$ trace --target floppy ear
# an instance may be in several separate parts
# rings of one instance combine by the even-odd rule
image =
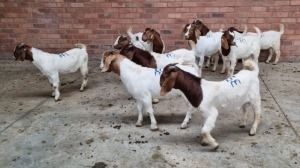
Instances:
[[[199,39],[201,35],[202,23],[201,25],[197,25],[195,29],[195,35],[198,40],[199,40]]]
[[[105,56],[104,62],[104,66],[101,72],[108,72],[111,62],[115,59],[116,59],[116,56],[112,54],[113,52],[112,50],[109,54],[109,56]]]
[[[176,79],[178,75],[179,74],[175,71],[176,72],[171,72],[171,75],[166,79],[165,79],[164,83],[163,83],[161,88],[160,93],[161,96],[165,96],[167,93],[171,91],[175,84]]]
[[[221,44],[223,48],[228,49],[229,49],[227,38],[223,35],[222,34],[221,40]]]

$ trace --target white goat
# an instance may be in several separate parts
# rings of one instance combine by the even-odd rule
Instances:
[[[200,25],[194,23],[190,24],[187,24],[183,30],[184,38],[187,40],[193,40],[196,44],[196,52],[195,56],[199,58],[200,60],[198,65],[201,70],[203,65],[205,55],[206,56],[208,56],[208,60],[213,55],[214,60],[215,58],[214,66],[212,70],[213,71],[215,71],[219,60],[219,58],[218,54],[221,44],[219,39],[221,38],[222,34],[222,32],[213,32],[209,31],[206,35],[202,36],[201,34],[202,24]],[[210,63],[209,64],[209,60],[207,66],[208,67]]]
[[[284,26],[283,24],[279,24],[280,31],[276,31],[272,30],[263,32],[262,33],[260,37],[260,47],[262,50],[267,49],[269,50],[269,55],[266,61],[266,63],[269,63],[272,57],[273,53],[274,50],[275,52],[276,57],[273,64],[275,65],[278,63],[280,56],[281,53],[280,48],[281,43],[280,41],[281,37],[284,32]],[[256,33],[251,32],[247,32],[247,35],[250,36],[258,36],[258,34]]]
[[[142,126],[143,115],[142,113],[143,109],[150,114],[151,123],[150,130],[158,130],[157,124],[153,112],[152,101],[152,97],[159,97],[160,89],[159,81],[162,69],[158,69],[143,67],[134,63],[125,57],[113,51],[104,53],[104,66],[101,72],[108,72],[112,71],[119,75],[121,80],[125,86],[127,90],[137,101],[138,119],[135,126]],[[193,74],[198,76],[198,70],[192,67],[188,66],[176,65]],[[182,124],[182,128],[186,128],[187,123],[190,118],[186,118]],[[178,91],[174,90],[173,96],[178,95],[183,95]],[[191,106],[187,100],[186,101],[187,105]]]
[[[204,80],[184,71],[177,67],[171,65],[165,67],[161,76],[160,83],[162,87],[160,93],[163,96],[173,89],[172,88],[181,90],[192,105],[194,107],[198,108],[206,119],[201,131],[202,139],[202,145],[210,145],[214,151],[217,149],[219,145],[211,135],[210,133],[214,127],[218,114],[218,108],[235,107],[243,107],[243,119],[240,125],[241,129],[245,127],[250,104],[252,105],[254,116],[254,120],[249,135],[252,136],[256,134],[257,127],[260,121],[261,109],[261,100],[259,88],[259,80],[258,76],[259,70],[258,66],[253,60],[246,60],[244,66],[248,70],[242,70],[235,75],[223,81],[217,82]]]
[[[139,32],[134,34],[132,33],[132,29],[130,26],[127,30],[127,33],[128,35],[131,39],[131,41],[133,44],[134,45],[139,48],[141,48],[138,46],[142,45],[144,47],[140,49],[143,49],[147,51],[152,52],[153,50],[153,45],[154,44],[145,42],[142,40],[143,32]]]
[[[232,76],[236,65],[237,59],[246,59],[252,56],[255,62],[258,63],[258,59],[260,52],[260,45],[259,38],[261,34],[260,30],[256,27],[254,27],[258,34],[258,36],[244,36],[237,38],[236,39],[234,33],[229,30],[225,31],[220,39],[221,39],[221,50],[223,61],[223,68],[221,72],[221,73],[225,73],[226,68],[227,70],[227,74],[228,76]]]
[[[83,91],[87,84],[88,72],[88,54],[86,50],[86,46],[82,44],[76,44],[74,48],[63,53],[59,54],[54,54],[48,53],[33,47],[31,47],[23,43],[18,45],[17,45],[14,51],[14,57],[16,61],[21,61],[28,60],[32,62],[44,75],[48,77],[52,87],[52,96],[55,96],[56,101],[60,100],[59,83],[59,73],[65,74],[66,73],[71,73],[77,71],[79,68],[83,77],[83,81],[81,86],[80,91]]]

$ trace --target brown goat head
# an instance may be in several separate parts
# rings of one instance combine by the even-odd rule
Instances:
[[[118,60],[118,55],[119,57],[121,56],[118,51],[107,51],[103,53],[103,61],[104,65],[102,71],[100,72],[109,72],[113,71],[117,73],[117,74],[121,74],[119,72],[119,67],[115,67],[118,66],[112,63],[117,60]]]
[[[227,29],[221,37],[221,45],[222,53],[225,57],[226,56],[230,53],[230,46],[236,45],[234,41],[234,34],[228,30]]]
[[[14,57],[16,61],[22,61],[26,60],[33,61],[33,56],[31,50],[32,47],[29,46],[23,43],[19,44],[18,44],[15,49],[14,52],[13,58]]]
[[[121,35],[120,35],[117,40],[117,44],[114,45],[114,48],[120,50],[126,45],[130,43],[131,41],[130,37],[129,36]]]
[[[187,24],[184,28],[182,32],[183,36],[186,40],[192,40],[196,43],[197,43],[197,39],[199,39],[201,35],[202,23],[201,25],[193,24]]]

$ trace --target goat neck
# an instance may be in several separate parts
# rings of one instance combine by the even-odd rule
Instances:
[[[158,53],[162,53],[163,51],[163,42],[161,38],[159,33],[153,29],[152,28],[153,38],[153,51]]]
[[[199,78],[187,72],[186,72],[175,66],[174,65],[174,70],[167,72],[171,75],[167,75],[169,79],[172,75],[172,73],[178,73],[174,76],[176,76],[175,81],[173,87],[174,89],[178,89],[182,91],[192,106],[197,107],[199,106],[202,101],[203,97],[203,95],[201,85],[201,78]],[[160,81],[162,86],[166,83],[163,82],[174,80],[173,79],[169,80],[164,78],[164,75],[167,69],[169,69],[169,65],[164,68],[163,76],[162,74],[161,77]]]

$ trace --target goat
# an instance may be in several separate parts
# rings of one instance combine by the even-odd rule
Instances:
[[[129,43],[131,43],[131,40],[129,36],[122,35],[118,36],[118,37],[114,43],[114,48],[120,50],[122,50],[124,46],[128,44]],[[141,50],[146,50],[141,41],[133,41],[133,43],[132,44],[138,48],[143,49]]]
[[[43,74],[47,76],[49,80],[52,87],[52,96],[54,96],[56,101],[60,100],[59,83],[59,74],[61,73],[65,74],[66,73],[71,73],[76,71],[80,69],[83,79],[80,91],[83,91],[87,84],[88,79],[88,54],[86,50],[86,46],[83,44],[76,44],[74,48],[63,53],[59,54],[54,54],[48,53],[38,49],[22,43],[17,45],[14,51],[14,57],[16,61],[21,61],[28,60],[32,62]]]
[[[133,44],[134,45],[139,48],[140,45],[141,43],[143,47],[140,49],[143,49],[147,51],[152,52],[153,50],[153,48],[152,43],[149,43],[145,42],[142,40],[143,32],[139,32],[134,34],[132,33],[132,29],[130,26],[127,30],[127,33],[131,40],[131,41]]]
[[[245,127],[249,110],[249,106],[252,105],[254,114],[254,120],[249,135],[252,136],[256,134],[257,127],[260,121],[261,109],[261,100],[259,88],[259,80],[258,76],[259,70],[258,66],[253,60],[246,60],[243,67],[248,69],[242,70],[235,75],[225,80],[219,82],[209,81],[199,78],[172,65],[169,65],[165,67],[160,78],[160,82],[161,88],[160,95],[164,96],[174,88],[182,91],[193,107],[198,108],[202,113],[206,120],[201,130],[202,140],[201,145],[210,145],[214,151],[217,149],[219,145],[211,135],[210,133],[214,127],[218,114],[218,108],[229,106],[243,107],[243,117],[242,122],[240,125],[240,129]]]
[[[143,67],[131,61],[125,57],[113,51],[109,52],[105,52],[104,56],[104,66],[101,72],[110,72],[112,71],[120,76],[120,78],[127,90],[137,101],[138,119],[135,126],[142,126],[142,122],[143,118],[142,110],[144,109],[148,112],[150,116],[151,122],[150,130],[158,130],[157,124],[153,112],[152,102],[151,101],[152,97],[159,96],[160,91],[160,87],[159,82],[162,69],[158,69]],[[192,67],[188,66],[176,65],[193,74],[198,76],[198,70]],[[186,128],[189,119],[187,115],[182,124],[182,128]],[[174,90],[172,93],[173,96],[181,95],[185,98],[179,91]],[[186,99],[186,104],[192,108]],[[188,115],[192,112],[187,112]]]
[[[182,31],[185,39],[194,41],[196,44],[196,52],[195,56],[199,58],[200,60],[198,65],[201,70],[204,60],[204,56],[208,56],[210,58],[214,54],[213,58],[215,59],[214,66],[211,71],[215,71],[218,63],[219,59],[218,53],[221,45],[219,40],[222,35],[222,32],[218,32],[212,33],[211,31],[207,32],[208,31],[206,26],[195,21],[191,24],[187,24]],[[202,29],[204,29],[203,33],[206,33],[206,35],[202,35]],[[209,66],[209,60],[208,62],[207,67]]]
[[[151,51],[158,53],[164,53],[165,47],[164,43],[159,33],[155,30],[150,28],[146,28],[142,36],[142,39],[143,41],[149,43],[147,44],[152,44],[153,48],[153,50]]]
[[[271,30],[269,31],[262,32],[260,38],[260,46],[261,50],[266,49],[270,50],[269,51],[269,55],[265,63],[269,63],[273,55],[273,51],[275,51],[275,55],[276,55],[275,59],[273,63],[275,65],[277,64],[280,58],[281,51],[280,50],[281,41],[280,43],[281,36],[284,34],[284,26],[283,24],[279,24],[279,26],[280,30],[278,31]],[[247,32],[247,35],[250,36],[258,36],[258,34],[256,33],[251,32]]]
[[[221,50],[223,62],[223,68],[221,72],[221,73],[225,73],[226,68],[227,70],[227,74],[228,76],[232,76],[236,65],[237,59],[246,59],[253,55],[254,62],[258,63],[258,58],[260,53],[260,49],[259,38],[261,34],[261,31],[256,27],[254,27],[258,34],[258,36],[257,37],[253,36],[244,36],[236,39],[234,33],[229,30],[227,30],[222,34],[221,39]]]

